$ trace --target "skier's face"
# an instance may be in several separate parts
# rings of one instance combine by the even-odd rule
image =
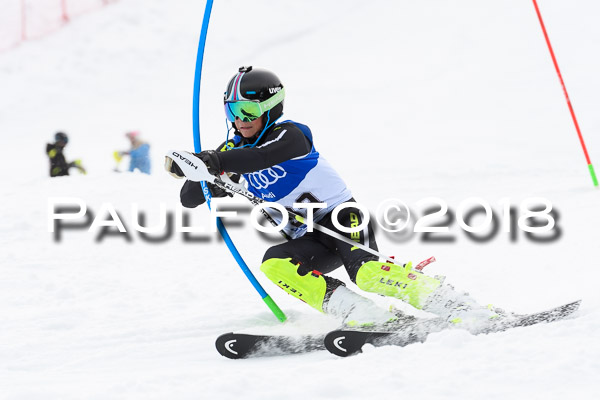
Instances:
[[[261,130],[263,121],[263,116],[261,116],[253,121],[242,121],[240,118],[236,117],[235,123],[237,130],[241,133],[244,138],[251,138],[257,134]]]

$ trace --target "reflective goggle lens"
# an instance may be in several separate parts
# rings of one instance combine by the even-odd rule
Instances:
[[[262,102],[254,101],[225,101],[225,111],[227,119],[231,122],[234,122],[237,117],[246,122],[255,120],[261,116],[265,112],[270,110],[284,100],[285,94],[285,88],[281,88],[274,96]]]
[[[235,102],[225,102],[225,111],[227,119],[231,122],[235,121],[236,117],[240,119],[245,122],[254,121],[262,115],[262,109],[260,103],[251,101],[239,101]]]

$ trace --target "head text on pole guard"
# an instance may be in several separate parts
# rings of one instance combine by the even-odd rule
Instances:
[[[166,156],[170,158],[178,165],[187,179],[195,182],[206,181],[212,183],[215,181],[215,176],[211,175],[203,161],[201,160],[193,154],[183,151],[177,151],[171,150]]]

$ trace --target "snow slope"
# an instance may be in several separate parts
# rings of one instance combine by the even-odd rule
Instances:
[[[439,261],[426,268],[482,301],[518,312],[530,312],[581,298],[584,304],[574,319],[480,337],[456,330],[433,334],[427,342],[403,348],[367,348],[363,355],[341,360],[327,353],[235,361],[222,358],[214,349],[214,339],[223,332],[317,332],[336,327],[339,322],[317,313],[275,288],[257,269],[265,249],[278,238],[265,239],[248,226],[245,202],[234,200],[243,215],[229,228],[236,245],[267,291],[290,317],[283,326],[271,315],[215,234],[193,234],[193,242],[175,231],[154,243],[146,241],[134,230],[136,203],[152,225],[159,222],[161,202],[174,216],[180,184],[161,170],[163,154],[170,148],[192,149],[192,95],[195,58],[204,5],[195,1],[123,0],[96,14],[81,17],[50,37],[30,42],[0,56],[0,133],[4,147],[0,216],[0,398],[15,399],[230,399],[329,398],[518,399],[598,398],[600,303],[597,252],[600,192],[594,188],[531,2],[517,1],[319,1],[285,2],[270,0],[215,2],[205,55],[201,102],[202,146],[213,147],[226,137],[221,101],[224,86],[240,65],[256,65],[275,70],[287,86],[286,117],[309,124],[319,150],[341,173],[358,200],[374,212],[383,199],[398,198],[422,215],[425,197],[441,197],[455,213],[462,201],[475,195],[487,201],[498,214],[503,197],[515,205],[530,197],[546,197],[558,212],[559,238],[544,244],[531,241],[517,228],[515,241],[502,231],[482,244],[468,238],[455,221],[449,227],[453,242],[431,243],[418,233],[403,239],[378,230],[379,249],[400,259],[419,261],[434,254]],[[540,6],[593,162],[600,163],[598,54],[600,5],[590,0],[539,0]],[[130,235],[99,236],[98,230],[64,230],[60,242],[48,231],[49,199],[56,197],[80,198],[100,220],[109,220],[102,207],[112,206],[122,218]],[[124,132],[137,128],[152,145],[153,175],[114,173],[113,151],[128,148]],[[89,173],[50,180],[43,148],[58,129],[69,133],[68,158],[81,158]],[[210,216],[204,206],[187,214],[194,225],[204,225]],[[413,311],[393,300],[371,296],[377,302]],[[348,281],[342,270],[333,274]]]

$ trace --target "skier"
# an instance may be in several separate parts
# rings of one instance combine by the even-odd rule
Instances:
[[[202,151],[196,155],[213,175],[243,175],[252,194],[267,201],[276,202],[297,213],[306,215],[306,209],[293,209],[293,203],[325,203],[327,207],[314,210],[313,221],[377,251],[377,245],[370,223],[364,230],[351,234],[337,229],[332,222],[332,211],[338,204],[355,202],[350,191],[340,176],[315,148],[312,132],[306,125],[289,120],[278,122],[283,113],[285,89],[278,77],[270,71],[251,67],[241,67],[228,83],[224,97],[224,109],[234,134],[215,150]],[[479,305],[468,295],[456,291],[440,279],[431,277],[412,269],[411,262],[402,266],[380,261],[377,256],[318,231],[307,232],[306,226],[290,218],[291,222],[283,230],[292,239],[267,249],[260,269],[271,281],[288,293],[320,311],[340,317],[350,326],[390,324],[400,321],[397,314],[381,309],[370,300],[348,289],[343,282],[326,275],[343,265],[351,281],[364,291],[398,298],[418,309],[430,312],[473,331],[483,329],[488,321],[499,317],[495,311]],[[180,195],[184,207],[195,207],[205,202],[200,183],[187,180],[183,185]],[[336,217],[343,227],[361,226],[364,217],[359,209],[351,206],[343,209]],[[183,171],[168,156],[165,161],[165,169],[175,177],[184,178]],[[223,197],[230,194],[209,182],[209,189],[214,197]]]
[[[86,172],[82,165],[80,160],[76,160],[72,162],[68,163],[64,155],[64,149],[68,142],[68,136],[62,132],[57,132],[55,135],[55,139],[54,143],[48,143],[46,147],[46,154],[48,155],[50,163],[50,177],[65,176],[69,175],[69,168],[77,168],[81,173],[85,174]]]
[[[140,139],[140,133],[137,131],[130,131],[124,135],[130,140],[131,148],[129,151],[123,151],[118,153],[118,158],[115,154],[115,158],[118,163],[123,155],[130,155],[130,162],[128,171],[132,172],[136,169],[145,174],[150,174],[151,170],[151,165],[149,153],[150,145]]]

